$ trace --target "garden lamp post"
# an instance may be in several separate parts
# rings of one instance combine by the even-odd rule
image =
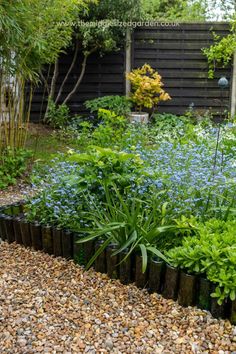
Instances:
[[[220,102],[221,100],[221,122],[223,119],[223,90],[228,87],[229,83],[226,77],[221,77],[218,81],[218,86],[221,90],[221,97]],[[214,159],[213,174],[213,179],[215,176],[217,160],[217,156],[219,147],[220,133],[220,123],[218,129],[217,133],[217,137],[215,153]],[[222,165],[223,163],[223,151],[222,153]]]
[[[223,90],[227,88],[229,84],[229,83],[226,77],[221,77],[218,81],[218,87],[220,88],[221,92],[221,118],[223,121]]]
[[[222,89],[226,88],[226,86],[227,88],[229,83],[226,77],[221,77],[218,81],[218,86]]]

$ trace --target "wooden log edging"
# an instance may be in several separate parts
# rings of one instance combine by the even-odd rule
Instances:
[[[216,285],[203,277],[189,274],[182,271],[167,264],[163,261],[155,258],[149,262],[147,271],[143,274],[141,268],[142,260],[140,255],[133,255],[121,263],[121,260],[128,254],[124,251],[118,256],[113,257],[114,246],[110,245],[103,251],[94,263],[94,270],[100,272],[107,273],[110,278],[115,279],[119,279],[124,284],[135,283],[138,288],[145,288],[151,293],[155,292],[161,294],[166,298],[176,300],[183,306],[196,306],[201,309],[210,311],[213,317],[220,318],[229,319],[232,324],[236,325],[236,300],[226,299],[222,305],[218,305],[217,301],[210,296]],[[78,244],[77,241],[79,236],[69,230],[59,229],[50,225],[42,225],[37,222],[33,223],[25,221],[23,203],[18,203],[0,208],[0,238],[9,243],[15,242],[26,247],[31,247],[37,251],[42,251],[58,257],[59,256],[69,259],[73,259],[80,264],[86,264],[100,245],[102,241],[97,243],[90,241],[84,244]]]

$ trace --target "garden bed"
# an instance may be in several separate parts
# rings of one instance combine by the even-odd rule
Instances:
[[[204,278],[185,273],[159,259],[152,259],[149,263],[145,273],[142,272],[142,258],[139,254],[129,256],[126,261],[121,261],[125,256],[124,252],[117,256],[113,256],[114,249],[109,245],[96,259],[94,263],[94,267],[97,272],[106,273],[113,279],[119,279],[124,284],[134,283],[140,288],[145,288],[151,293],[156,292],[161,294],[168,299],[178,300],[179,304],[183,306],[192,306],[197,305],[199,308],[210,311],[214,317],[221,318],[228,318],[234,324],[236,324],[236,302],[229,299],[224,300],[223,304],[219,305],[216,299],[211,298],[211,294],[215,287],[215,284]],[[61,256],[67,259],[74,259],[78,262],[86,265],[100,246],[103,241],[99,242],[90,241],[83,244],[78,243],[79,235],[71,231],[37,223],[29,223],[24,216],[24,203],[18,203],[2,207],[0,217],[0,236],[2,240],[11,243],[16,242],[27,247],[32,247],[36,250],[42,250],[52,255]]]

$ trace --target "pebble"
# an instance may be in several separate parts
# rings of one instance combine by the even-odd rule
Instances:
[[[27,342],[27,340],[23,339],[19,339],[17,340],[17,344],[18,344],[22,347],[26,346]]]
[[[195,308],[183,308],[173,301],[164,299],[159,295],[153,294],[149,295],[147,291],[137,289],[134,285],[124,286],[117,280],[110,280],[105,274],[95,273],[92,269],[85,273],[84,268],[77,266],[71,261],[60,258],[54,258],[46,254],[3,242],[0,246],[0,333],[1,353],[32,353],[95,354],[120,353],[131,354],[136,353],[149,354],[178,354],[189,353],[236,354],[236,328],[227,321],[213,319],[209,313]]]
[[[113,345],[114,347],[113,342],[111,339],[107,339],[105,342],[105,346],[109,349],[113,349]]]

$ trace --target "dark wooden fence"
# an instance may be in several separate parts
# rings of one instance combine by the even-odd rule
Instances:
[[[137,67],[141,66],[146,62],[159,71],[163,78],[167,92],[171,95],[172,100],[161,104],[159,110],[162,112],[169,112],[177,114],[181,114],[185,112],[192,103],[199,112],[210,109],[214,113],[218,113],[221,106],[221,93],[217,84],[219,77],[225,75],[229,80],[231,75],[231,69],[230,67],[225,70],[217,70],[214,80],[208,80],[208,67],[206,59],[202,52],[202,48],[209,47],[213,40],[212,29],[216,33],[222,36],[228,33],[228,24],[182,24],[176,27],[144,28],[138,28],[133,35],[132,67]],[[224,102],[224,106],[229,106],[230,92],[230,88],[223,92]]]
[[[123,95],[125,94],[125,85],[124,76],[125,68],[124,51],[120,51],[101,57],[98,55],[94,55],[89,58],[84,78],[76,94],[72,98],[69,103],[69,106],[73,114],[78,114],[85,113],[85,108],[83,104],[85,100],[112,94]],[[39,121],[41,114],[45,109],[45,99],[43,99],[44,88],[40,86],[35,89],[32,106],[31,117],[32,121]],[[59,69],[59,74],[56,87],[56,93],[57,93],[68,69],[71,63],[73,53],[69,53],[68,55],[63,55],[60,60]],[[81,67],[81,61],[78,60],[64,88],[64,91],[61,97],[61,102],[72,89],[80,73]]]
[[[163,78],[166,91],[170,93],[172,100],[160,104],[159,111],[180,114],[184,113],[190,106],[194,105],[194,109],[200,113],[209,110],[217,116],[221,109],[221,98],[223,95],[223,107],[229,109],[230,103],[230,87],[222,92],[217,85],[219,77],[225,75],[230,81],[231,73],[231,66],[224,70],[217,69],[214,80],[208,79],[208,70],[207,61],[202,52],[202,48],[207,47],[213,42],[213,31],[217,34],[223,36],[229,33],[229,25],[225,23],[194,23],[190,24],[179,24],[178,26],[144,27],[136,28],[132,36],[132,44],[131,67],[135,68],[147,63],[159,71]],[[126,54],[124,50],[103,56],[93,55],[89,60],[83,81],[77,92],[69,103],[72,113],[79,114],[86,112],[83,104],[85,100],[103,96],[116,94],[125,95],[125,60]],[[45,108],[45,101],[42,106],[43,92],[43,87],[38,87],[35,91],[32,107],[32,120],[39,120],[39,112]],[[60,71],[57,86],[57,91],[71,62],[72,52],[60,58]],[[78,60],[68,80],[62,98],[70,91],[80,72],[80,60]]]

